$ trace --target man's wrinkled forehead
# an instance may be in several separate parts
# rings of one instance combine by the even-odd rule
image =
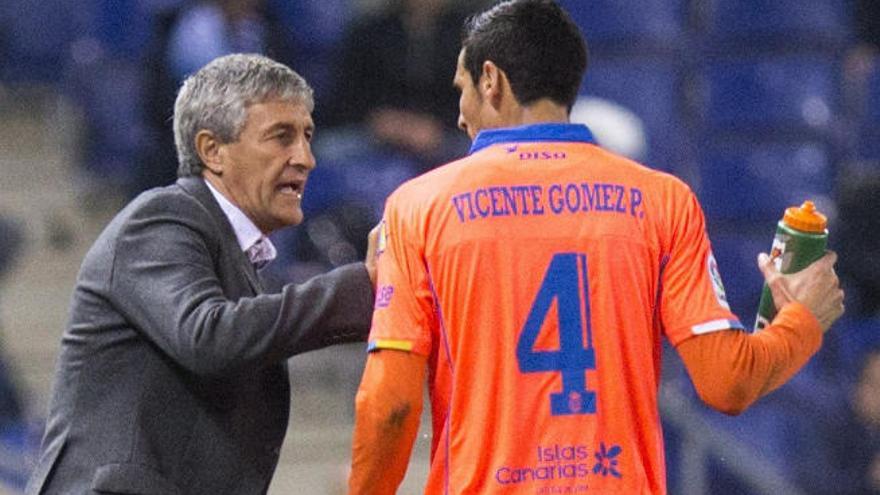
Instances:
[[[245,109],[249,110],[251,106],[256,104],[267,103],[278,101],[304,106],[309,114],[313,113],[314,109],[314,99],[308,94],[290,90],[286,91],[274,91],[263,95],[259,95],[249,99],[244,102]]]

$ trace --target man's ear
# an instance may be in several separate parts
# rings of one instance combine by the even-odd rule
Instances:
[[[209,170],[216,175],[222,175],[223,171],[223,162],[221,158],[221,143],[214,133],[208,130],[202,129],[195,135],[195,148],[198,155],[205,168]]]
[[[482,72],[479,83],[479,89],[481,96],[491,102],[497,107],[505,91],[504,86],[506,79],[504,72],[492,61],[487,60],[483,63]]]

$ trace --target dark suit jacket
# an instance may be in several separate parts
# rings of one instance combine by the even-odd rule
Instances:
[[[73,295],[70,319],[62,340],[48,420],[39,461],[26,493],[66,494],[99,493],[162,494],[264,494],[276,465],[289,416],[289,385],[285,360],[295,354],[343,342],[365,340],[371,318],[373,289],[363,264],[348,265],[299,285],[286,285],[279,294],[263,294],[257,274],[240,248],[232,228],[201,178],[182,178],[174,185],[144,193],[119,213],[99,237],[83,262]]]

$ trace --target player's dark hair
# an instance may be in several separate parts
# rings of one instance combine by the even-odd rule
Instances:
[[[490,60],[507,74],[514,96],[521,105],[527,105],[543,98],[548,98],[571,109],[577,95],[587,64],[587,47],[580,30],[568,14],[552,0],[508,0],[500,3],[486,11],[470,17],[465,23],[462,35],[462,47],[465,51],[463,63],[475,85],[479,81],[484,61]]]

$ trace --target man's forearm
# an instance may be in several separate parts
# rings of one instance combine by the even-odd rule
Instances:
[[[385,350],[370,354],[356,398],[356,413],[352,453],[352,470],[349,482],[349,495],[371,494],[378,495],[395,493],[405,475],[414,441],[419,427],[422,405],[422,389],[426,364],[424,357],[400,351]]]
[[[701,399],[713,408],[728,414],[739,414],[760,398],[783,384],[799,371],[821,346],[822,331],[817,320],[803,305],[792,303],[785,306],[769,326],[753,335],[740,331],[722,331],[694,337],[682,342],[677,347]]]

